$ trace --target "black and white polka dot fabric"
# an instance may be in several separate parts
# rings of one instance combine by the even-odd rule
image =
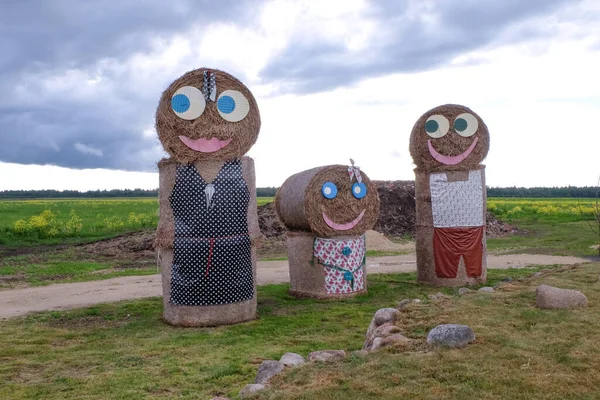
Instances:
[[[247,223],[247,213],[250,195],[242,174],[241,160],[226,162],[212,184],[207,184],[193,165],[180,165],[177,169],[176,181],[170,200],[174,215],[175,225],[174,255],[170,299],[171,303],[181,305],[212,305],[233,303],[251,299],[254,294],[254,285],[251,255],[251,246]]]

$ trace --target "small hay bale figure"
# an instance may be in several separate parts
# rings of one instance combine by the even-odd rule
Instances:
[[[413,127],[410,139],[410,152],[416,167],[415,189],[417,220],[416,236],[417,274],[418,281],[441,286],[461,286],[465,284],[482,283],[486,281],[486,203],[485,166],[480,164],[486,156],[489,148],[489,135],[487,127],[479,116],[467,107],[449,104],[436,107],[420,117]]]
[[[256,141],[261,123],[258,107],[252,94],[240,81],[225,72],[214,69],[203,68],[188,72],[176,80],[163,92],[156,114],[156,128],[160,142],[170,157],[159,161],[159,193],[160,215],[155,244],[162,270],[164,318],[170,324],[181,326],[216,326],[236,323],[254,319],[256,315],[256,241],[260,236],[257,213],[254,162],[250,157],[242,157]]]
[[[291,289],[290,294],[297,297],[328,298],[338,298],[351,297],[367,292],[367,284],[365,258],[366,249],[365,232],[375,226],[379,213],[379,199],[377,190],[368,177],[355,166],[332,165],[315,168],[292,175],[283,184],[275,197],[275,208],[280,220],[287,229],[287,241]]]

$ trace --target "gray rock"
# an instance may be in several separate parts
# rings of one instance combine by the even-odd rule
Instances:
[[[381,347],[381,344],[383,340],[383,338],[377,337],[378,338],[374,338],[371,345],[369,346],[368,350],[376,350]]]
[[[540,308],[547,309],[580,308],[587,307],[587,299],[584,294],[576,290],[562,289],[546,285],[540,285],[536,290],[536,305]]]
[[[283,364],[285,366],[291,366],[291,367],[300,365],[304,363],[306,361],[304,357],[298,354],[289,352],[284,354],[281,358],[279,362]]]
[[[421,300],[419,299],[413,299],[412,302],[415,303],[421,303]]]
[[[446,296],[443,293],[439,292],[438,293],[431,295],[428,296],[430,300],[431,300],[435,301],[443,298]]]
[[[494,292],[494,288],[492,287],[482,287],[478,289],[478,292],[490,293]]]
[[[507,277],[503,279],[502,282],[508,283],[513,281],[514,280],[510,277]]]
[[[461,296],[473,291],[471,289],[464,287],[462,287],[458,289],[458,294]]]
[[[284,370],[284,364],[278,361],[272,360],[265,360],[260,364],[255,380],[255,384],[264,384],[268,383],[271,378],[280,373]]]
[[[375,338],[371,347],[371,350],[376,350],[380,348],[385,347],[397,342],[407,342],[411,340],[407,338],[406,337],[399,333],[397,333],[384,338]]]
[[[427,344],[433,345],[455,347],[461,347],[475,340],[475,335],[473,331],[469,326],[454,324],[445,324],[443,325],[439,325],[431,330],[428,334],[427,339]]]
[[[399,302],[396,308],[399,310],[401,310],[405,308],[410,302],[410,299],[403,299],[403,300]]]
[[[248,384],[239,392],[239,396],[240,398],[244,398],[249,395],[256,393],[264,389],[266,385],[260,384]]]
[[[338,361],[346,358],[346,354],[344,350],[324,350],[320,351],[311,352],[308,357],[309,361],[325,362],[329,362]]]
[[[394,322],[398,315],[399,315],[399,311],[397,309],[393,308],[383,308],[378,310],[375,314],[374,319],[375,324],[378,326],[382,325],[388,322]]]
[[[396,333],[401,331],[399,327],[398,327],[392,324],[394,323],[389,322],[382,325],[375,329],[373,333],[373,337],[371,338],[379,337],[384,338],[391,335],[391,334]]]
[[[538,271],[538,272],[535,273],[530,276],[534,277],[539,277],[543,275],[543,273]]]
[[[356,357],[362,358],[366,357],[369,353],[368,351],[364,350],[355,350],[357,351],[353,351],[351,354]]]

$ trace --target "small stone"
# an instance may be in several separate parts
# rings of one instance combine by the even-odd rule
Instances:
[[[454,324],[443,324],[432,329],[428,334],[427,339],[427,343],[431,345],[436,345],[454,347],[461,347],[475,340],[475,335],[473,331],[469,326]]]
[[[297,366],[302,364],[306,361],[304,357],[298,354],[289,352],[284,354],[281,358],[279,362],[283,364],[285,366],[292,367]]]
[[[256,393],[264,389],[266,385],[260,384],[247,384],[239,393],[240,398],[244,398],[249,395]]]
[[[399,315],[399,311],[397,309],[393,308],[383,308],[378,310],[375,314],[374,319],[376,325],[379,326],[384,324],[388,322],[394,322],[398,315]]]
[[[535,277],[539,277],[543,275],[543,273],[538,271],[539,272],[537,272],[530,276]]]
[[[421,300],[419,299],[413,299],[412,302],[415,303],[421,303]]]
[[[443,298],[446,296],[443,293],[439,292],[438,293],[431,295],[428,296],[430,300],[431,300],[435,301]]]
[[[325,362],[329,362],[338,361],[346,358],[346,354],[344,350],[324,350],[320,351],[311,352],[308,357],[309,361]]]
[[[478,289],[478,292],[489,293],[495,292],[493,287],[482,287]]]
[[[255,380],[255,384],[264,384],[268,383],[271,378],[280,373],[284,370],[284,364],[278,361],[272,360],[265,360],[260,364]]]
[[[353,351],[351,354],[356,357],[363,358],[369,354],[369,352],[365,350],[355,350],[357,351]]]
[[[384,338],[398,332],[400,332],[400,328],[394,325],[390,322],[379,326],[373,333],[373,337],[371,338],[379,337]]]
[[[397,342],[405,342],[410,340],[401,334],[397,333],[384,338],[375,338],[371,347],[371,351],[377,350],[380,348],[384,347]]]
[[[396,308],[399,310],[401,310],[405,308],[410,302],[410,299],[403,299],[403,300],[399,302]]]
[[[373,340],[371,346],[369,346],[369,350],[373,350],[372,351],[376,350],[381,347],[381,344],[383,340],[383,338],[378,337],[374,339]]]
[[[545,285],[539,285],[536,290],[536,304],[539,308],[548,309],[582,308],[587,306],[587,297],[579,291],[575,290],[563,289]]]
[[[513,281],[514,280],[510,277],[507,277],[503,279],[502,282],[504,282],[508,283]]]
[[[458,294],[461,296],[473,291],[471,289],[464,287],[462,287],[458,289]]]

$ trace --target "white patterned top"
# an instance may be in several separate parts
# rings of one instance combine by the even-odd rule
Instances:
[[[473,170],[469,172],[469,176],[467,181],[462,181],[448,182],[446,173],[432,173],[430,176],[430,188],[432,205],[433,221],[434,227],[456,227],[483,226],[483,190],[481,170]]]

